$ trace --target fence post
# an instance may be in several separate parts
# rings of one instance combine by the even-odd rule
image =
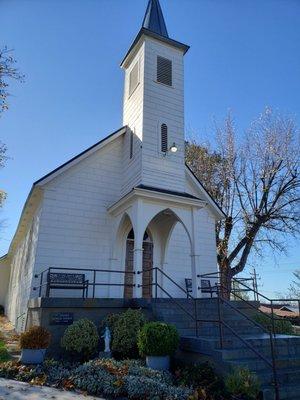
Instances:
[[[218,284],[217,286],[217,293],[218,311],[218,315],[219,327],[220,345],[220,349],[223,349],[223,329],[222,322],[221,311],[221,307],[220,288]]]
[[[41,273],[40,284],[39,293],[39,297],[41,297],[42,289],[43,280],[43,276],[44,272]]]
[[[95,298],[95,287],[96,275],[96,271],[94,268],[93,273],[93,298]]]
[[[155,298],[157,299],[158,290],[158,286],[156,285],[158,285],[158,281],[157,266],[155,269]]]

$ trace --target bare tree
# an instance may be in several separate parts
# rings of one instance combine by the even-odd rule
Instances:
[[[295,278],[290,286],[289,291],[289,295],[293,297],[299,298],[300,300],[300,269],[293,273]]]
[[[231,114],[226,119],[223,127],[216,127],[215,139],[218,146],[214,152],[210,150],[213,146],[204,147],[195,141],[187,144],[187,162],[225,212],[226,218],[216,225],[216,233],[219,268],[221,272],[221,283],[225,290],[224,294],[228,298],[232,277],[243,271],[248,261],[250,253],[263,254],[267,247],[277,251],[282,252],[286,250],[288,236],[300,234],[300,173],[299,169],[300,153],[298,132],[294,122],[290,117],[284,116],[267,108],[251,125],[239,142],[237,139],[236,130]]]
[[[6,153],[7,149],[5,145],[4,144],[0,142],[0,168],[4,167],[5,163],[5,162],[7,159]],[[3,205],[4,201],[6,197],[6,195],[5,191],[0,188],[0,209]]]
[[[10,95],[8,91],[8,87],[9,85],[7,80],[12,79],[20,81],[24,81],[24,75],[22,75],[16,67],[16,61],[12,54],[13,51],[5,46],[4,48],[0,49],[0,116],[4,111],[8,109],[9,105],[7,100]]]

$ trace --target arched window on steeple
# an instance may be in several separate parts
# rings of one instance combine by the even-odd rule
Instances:
[[[161,126],[161,152],[166,153],[168,150],[168,129],[167,125],[163,123]]]

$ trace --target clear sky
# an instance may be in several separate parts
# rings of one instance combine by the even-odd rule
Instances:
[[[1,232],[0,243],[1,254],[6,252],[17,225],[22,208],[33,182],[48,172],[121,126],[123,74],[118,65],[140,28],[148,0],[0,0],[0,46],[6,45],[14,49],[19,67],[26,76],[25,84],[11,84],[11,108],[0,120],[0,138],[8,147],[8,154],[11,158],[4,169],[0,171],[0,187],[8,191],[8,198],[0,217],[5,219],[5,230]],[[160,0],[170,37],[192,46],[185,58],[185,117],[186,129],[204,137],[210,134],[213,118],[222,119],[230,108],[241,133],[251,120],[267,105],[293,115],[300,126],[300,0]],[[289,255],[274,258],[270,253],[264,260],[257,260],[257,271],[261,274],[264,292],[269,295],[286,290],[292,278],[292,271],[300,265],[300,239],[290,241]]]

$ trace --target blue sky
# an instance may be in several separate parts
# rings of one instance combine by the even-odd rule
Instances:
[[[118,66],[140,27],[148,0],[0,0],[0,46],[6,45],[14,49],[19,67],[26,76],[25,84],[11,84],[11,108],[0,120],[0,138],[8,147],[8,154],[11,158],[0,174],[0,187],[8,191],[8,198],[0,217],[5,219],[5,230],[0,233],[0,253],[5,253],[16,228],[22,207],[30,189],[32,182],[121,126],[123,73]],[[185,58],[185,115],[186,129],[204,137],[210,136],[213,118],[222,119],[230,108],[233,113],[240,133],[266,105],[294,116],[300,126],[300,1],[293,0],[160,0],[170,36],[192,46]],[[292,271],[300,265],[300,240],[290,240],[289,256],[274,257],[270,253],[264,260],[257,260],[257,269],[264,283],[262,290],[269,295],[286,290],[292,278]]]

